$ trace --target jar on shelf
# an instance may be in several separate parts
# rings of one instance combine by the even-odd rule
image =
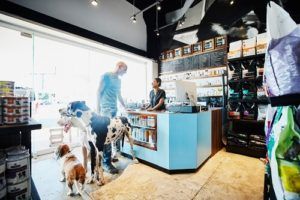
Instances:
[[[155,127],[155,120],[154,116],[148,116],[147,121],[147,126],[150,127]]]

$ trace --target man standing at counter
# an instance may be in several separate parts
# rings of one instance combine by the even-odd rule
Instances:
[[[123,62],[118,62],[114,71],[106,73],[102,76],[100,82],[97,92],[97,110],[102,116],[106,116],[112,118],[116,116],[117,112],[117,99],[121,104],[125,109],[125,105],[121,94],[121,81],[119,77],[123,75],[127,72],[127,65]],[[111,164],[111,160],[112,148],[110,144],[108,145],[104,145],[103,156],[103,166],[104,170],[110,173],[115,174],[119,171]],[[121,143],[117,142],[117,149],[120,149],[120,144]]]
[[[165,110],[165,106],[164,101],[166,97],[166,94],[164,90],[160,89],[161,83],[161,79],[159,78],[155,78],[152,83],[153,89],[150,93],[150,104],[147,108],[147,111],[158,111]]]

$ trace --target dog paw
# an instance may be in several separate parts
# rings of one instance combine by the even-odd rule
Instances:
[[[70,191],[66,194],[69,196],[72,196],[73,195],[72,191]]]
[[[136,159],[134,159],[133,162],[135,164],[139,164],[139,161]]]
[[[94,181],[93,177],[89,177],[87,180],[87,184],[91,184],[95,182]]]
[[[97,183],[98,186],[102,186],[106,183],[105,182],[104,180],[101,180],[97,181]]]
[[[62,177],[60,180],[60,182],[65,182],[66,178],[65,180],[65,177]]]

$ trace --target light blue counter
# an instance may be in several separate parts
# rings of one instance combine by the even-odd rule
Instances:
[[[180,113],[157,113],[157,151],[134,145],[134,150],[137,157],[151,163],[168,170],[184,170],[197,169],[211,154],[211,113],[209,110],[208,112],[204,112],[188,114]],[[130,155],[130,146],[126,142],[121,150],[122,152]]]

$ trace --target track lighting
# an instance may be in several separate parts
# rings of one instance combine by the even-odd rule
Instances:
[[[157,29],[154,31],[158,37],[160,34],[158,29]]]
[[[134,15],[131,17],[132,23],[136,23],[137,22],[136,17],[136,15]]]
[[[98,4],[97,0],[94,0],[90,3],[94,6],[97,6]]]
[[[184,17],[180,20],[179,21],[179,27],[182,27],[184,25],[185,21],[185,17]]]
[[[231,0],[230,3],[230,5],[233,5],[234,4],[234,0]]]
[[[157,0],[153,3],[147,7],[142,10],[135,12],[135,0],[133,0],[132,4],[133,14],[130,18],[131,19],[133,19],[133,17],[143,13],[153,7],[156,7],[156,9],[154,10],[159,11],[162,9],[161,4],[163,0]]]
[[[159,10],[161,10],[161,6],[159,1],[158,0],[156,6],[157,10],[161,11]]]

